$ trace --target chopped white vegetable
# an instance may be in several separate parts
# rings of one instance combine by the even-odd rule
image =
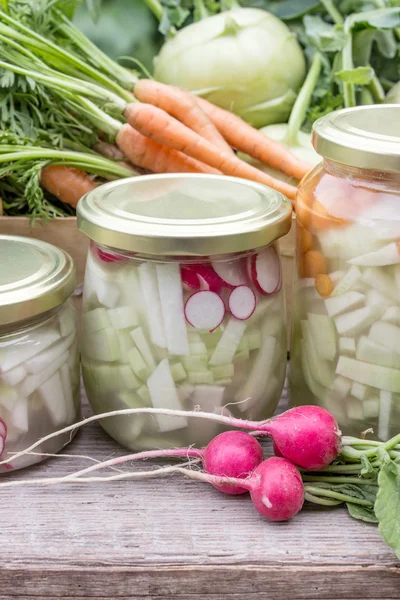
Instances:
[[[373,252],[369,252],[353,259],[349,260],[349,263],[360,266],[373,267],[393,265],[396,264],[400,264],[400,257],[399,246],[397,242],[393,242]]]
[[[348,419],[352,422],[357,421],[363,421],[363,403],[360,399],[349,397],[345,404]]]
[[[189,383],[194,385],[197,384],[210,384],[214,383],[214,376],[212,372],[210,371],[188,371],[188,379]]]
[[[365,336],[361,336],[357,342],[356,357],[359,360],[370,363],[392,368],[400,369],[400,355],[394,353],[386,347],[372,340]]]
[[[189,355],[189,349],[184,308],[182,283],[180,273],[180,268],[177,262],[162,264],[157,264],[156,268],[161,307],[166,337],[168,352],[173,355]]]
[[[22,337],[20,341],[0,341],[0,372],[6,372],[25,362],[37,354],[38,354],[50,346],[55,342],[60,339],[60,334],[53,328],[43,328],[29,335]]]
[[[236,399],[239,403],[236,407],[243,412],[254,406],[261,401],[263,397],[268,391],[269,380],[272,374],[272,368],[276,347],[276,338],[271,336],[265,336],[262,341],[262,345],[253,363],[250,368],[247,379],[244,384],[236,393]]]
[[[382,311],[381,312],[391,305],[392,300],[377,290],[370,288],[366,293],[366,306],[376,306],[381,307]]]
[[[332,385],[334,376],[334,366],[329,362],[325,360],[319,355],[315,345],[314,344],[311,334],[310,326],[308,321],[302,321],[301,324],[304,343],[303,347],[307,357],[308,364],[312,369],[313,378],[322,385],[329,388]]]
[[[58,426],[63,424],[67,424],[67,418],[68,414],[67,409],[60,372],[56,372],[53,376],[43,383],[39,388],[40,395],[49,413],[53,425]]]
[[[67,364],[65,363],[61,368],[59,372],[61,378],[64,400],[66,407],[66,424],[69,424],[73,422],[76,416],[76,410],[74,404],[73,392],[71,382],[69,369]]]
[[[349,357],[341,356],[337,364],[336,373],[352,380],[381,390],[390,391],[396,393],[400,393],[400,370],[367,363],[356,360]]]
[[[334,319],[338,333],[342,336],[353,336],[361,332],[370,326],[377,318],[377,307],[373,306],[374,307],[364,307],[352,312],[343,314],[338,316]]]
[[[108,309],[108,316],[112,327],[117,330],[122,330],[127,329],[138,326],[138,319],[137,314],[135,310],[132,306],[119,306],[114,308]]]
[[[400,355],[400,328],[390,323],[382,321],[378,321],[372,324],[369,334],[368,338],[385,347],[396,354]]]
[[[93,310],[87,312],[83,314],[82,318],[82,322],[83,330],[84,334],[88,333],[92,333],[100,330],[105,329],[111,326],[109,315],[107,309],[103,307],[100,307]]]
[[[391,323],[395,325],[400,326],[400,307],[396,306],[390,306],[385,312],[382,317],[383,321]],[[399,295],[400,297],[400,293],[399,291]]]
[[[25,378],[23,382],[18,385],[18,391],[22,396],[26,397],[30,396],[33,392],[44,384],[48,380],[60,369],[62,365],[68,361],[68,353],[66,353],[54,361],[43,370],[37,373],[32,374]]]
[[[221,338],[218,343],[212,356],[209,362],[210,366],[214,366],[225,365],[231,363],[246,329],[246,322],[237,320],[231,316]]]
[[[27,360],[25,363],[26,370],[30,373],[37,373],[45,369],[61,356],[68,352],[70,348],[76,339],[74,331],[68,335],[68,337],[61,339],[44,351]]]
[[[363,410],[363,416],[365,420],[371,419],[375,419],[379,417],[380,405],[380,398],[373,396],[375,397],[370,397],[364,400],[362,404]]]
[[[77,315],[75,307],[71,304],[68,304],[62,308],[58,315],[60,330],[62,337],[66,337],[76,330],[76,325]]]
[[[134,373],[142,380],[146,380],[149,375],[151,371],[142,356],[138,349],[135,347],[129,351],[128,356],[129,363]]]
[[[148,325],[152,342],[161,348],[167,348],[167,344],[161,307],[160,296],[158,286],[156,270],[154,266],[148,263],[142,263],[139,267],[139,275],[141,288],[144,299]]]
[[[390,392],[381,390],[380,393],[379,423],[378,424],[378,436],[381,440],[385,441],[389,439],[389,430],[391,414],[392,404],[392,393]]]
[[[380,268],[370,267],[364,270],[362,274],[362,280],[370,286],[396,302],[398,301],[398,292],[390,275]]]
[[[145,336],[141,327],[140,327],[130,332],[132,338],[143,358],[147,364],[150,370],[154,370],[156,367],[156,363],[153,356],[149,343]]]
[[[325,315],[320,315],[311,313],[307,313],[311,336],[315,347],[318,353],[323,359],[331,361],[334,360],[336,353],[336,333],[334,324],[332,319]]]
[[[120,342],[116,331],[111,327],[85,336],[83,340],[83,346],[84,354],[90,359],[108,362],[116,361],[120,359]]]
[[[354,338],[346,337],[340,337],[339,340],[339,353],[342,354],[351,355],[355,355],[356,351],[356,347],[355,340]]]
[[[353,382],[352,384],[351,391],[351,395],[355,398],[359,399],[360,401],[365,400],[368,394],[369,388],[365,385],[357,382]]]
[[[361,279],[361,271],[356,266],[352,266],[343,276],[338,282],[335,287],[332,293],[331,292],[331,297],[339,296],[351,290],[355,290],[355,286]]]
[[[350,291],[339,295],[341,296],[327,298],[324,302],[327,312],[330,317],[334,317],[340,314],[348,311],[358,306],[362,305],[365,301],[365,295],[360,293],[356,291]]]
[[[9,429],[14,428],[18,430],[18,432],[28,432],[29,427],[29,423],[28,402],[25,398],[21,398],[15,402],[11,412],[11,422],[8,422],[7,425]],[[7,435],[7,440],[9,440],[9,435]]]
[[[27,374],[27,371],[24,365],[20,365],[0,375],[0,379],[4,381],[7,384],[11,386],[15,385],[21,382]]]
[[[344,399],[345,398],[350,394],[350,389],[351,391],[352,384],[351,380],[341,376],[337,376],[334,381],[332,385],[332,391],[334,391],[339,397]]]
[[[171,373],[174,381],[177,382],[181,381],[187,378],[187,374],[182,364],[183,363],[174,363],[176,364],[171,364],[170,367]]]
[[[177,391],[176,387],[171,374],[168,359],[163,359],[147,380],[147,384],[151,398],[152,404],[154,408],[168,408],[174,410],[183,410]],[[163,415],[155,415],[160,432],[166,432],[187,427],[188,423],[187,417]]]

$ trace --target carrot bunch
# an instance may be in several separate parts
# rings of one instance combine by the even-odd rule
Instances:
[[[296,194],[296,187],[273,177],[241,160],[234,151],[240,151],[298,181],[312,168],[292,154],[287,148],[258,131],[233,114],[187,92],[149,79],[141,79],[108,58],[73,26],[68,19],[49,4],[48,10],[54,21],[55,39],[27,26],[11,15],[0,11],[2,59],[0,67],[43,87],[47,94],[54,94],[58,103],[63,102],[67,111],[92,123],[103,139],[94,146],[94,151],[104,154],[111,160],[118,160],[154,173],[186,172],[220,174],[249,179],[274,188],[293,200]],[[93,178],[82,169],[58,164],[48,166],[41,174],[41,185],[62,201],[74,206],[81,195],[95,186]]]

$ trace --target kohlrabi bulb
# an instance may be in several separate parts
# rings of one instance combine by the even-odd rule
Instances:
[[[385,103],[400,104],[400,81],[399,81],[389,90],[387,94],[385,99]]]
[[[306,66],[304,55],[296,38],[283,22],[264,10],[249,8],[239,8],[213,16],[183,28],[165,43],[154,63],[155,79],[199,94],[215,104],[232,111],[257,127],[286,120],[305,76]]]

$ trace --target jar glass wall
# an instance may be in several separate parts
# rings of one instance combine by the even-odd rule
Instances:
[[[385,440],[399,431],[400,423],[400,174],[345,165],[332,160],[325,160],[300,183],[297,200],[297,274],[294,293],[290,383],[291,401],[293,405],[316,403],[325,407],[334,414],[345,434],[359,436],[362,431],[371,427],[378,438]]]
[[[257,184],[225,177],[167,175],[140,177],[130,181],[107,185],[84,198],[78,207],[78,221],[82,230],[92,238],[86,269],[84,289],[82,369],[86,391],[93,410],[98,413],[130,408],[150,407],[189,411],[198,409],[251,419],[267,418],[273,414],[281,394],[286,368],[286,329],[278,239],[289,230],[291,223],[291,203],[274,191]],[[217,424],[192,417],[157,415],[133,415],[104,419],[101,424],[116,440],[128,448],[141,449],[187,445],[206,445],[221,429]]]

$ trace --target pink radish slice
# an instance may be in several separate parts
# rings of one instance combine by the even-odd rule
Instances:
[[[223,321],[226,311],[224,303],[220,297],[215,292],[209,291],[198,291],[190,296],[185,305],[185,317],[189,324],[198,329],[202,330],[211,331],[218,327]]]
[[[181,270],[181,277],[183,286],[186,291],[200,290],[200,285],[199,278],[194,270],[190,268],[186,267],[181,267],[180,272]]]
[[[1,456],[4,450],[5,444],[5,439],[2,437],[0,437],[0,456]]]
[[[7,427],[4,421],[0,417],[0,439],[1,437],[4,441],[6,439],[7,435]]]
[[[254,313],[256,306],[256,297],[254,292],[247,285],[240,285],[232,291],[229,297],[228,304],[231,314],[237,319],[242,320],[246,320]]]
[[[281,276],[281,270],[280,261],[275,249],[271,247],[266,250],[254,256],[250,257],[250,269],[251,279],[259,291],[265,295],[269,295],[277,291],[280,284]]]
[[[244,263],[240,260],[234,260],[236,261],[222,262],[212,262],[212,266],[215,272],[216,272],[226,285],[236,287],[247,283],[245,272]]]
[[[199,289],[207,291],[209,290],[214,292],[218,294],[224,285],[224,281],[220,277],[214,270],[210,265],[200,264],[196,264],[189,267],[194,270],[199,280]]]
[[[127,257],[121,254],[113,252],[106,251],[102,249],[94,244],[92,244],[92,249],[93,253],[97,255],[99,259],[103,261],[104,262],[117,262],[127,260]],[[133,252],[132,255],[134,254]]]

